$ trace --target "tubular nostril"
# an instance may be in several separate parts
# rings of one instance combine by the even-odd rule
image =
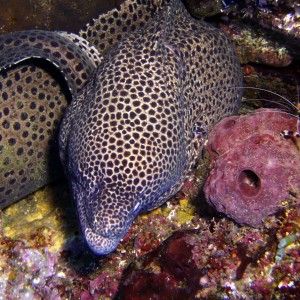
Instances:
[[[256,196],[259,192],[261,187],[261,181],[257,174],[254,171],[246,169],[246,170],[241,171],[238,178],[238,185],[240,190],[245,196],[250,197]]]
[[[223,125],[224,129],[230,129],[235,126],[236,122],[236,121],[231,119],[229,120],[225,123]]]

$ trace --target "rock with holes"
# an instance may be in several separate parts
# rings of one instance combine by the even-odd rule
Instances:
[[[205,192],[207,200],[218,211],[224,213],[238,223],[244,225],[248,225],[256,227],[262,224],[264,217],[276,213],[282,203],[291,195],[295,200],[299,202],[300,184],[300,156],[296,138],[284,138],[280,133],[284,130],[297,131],[297,119],[285,113],[267,109],[259,109],[254,115],[240,116],[235,116],[224,119],[214,127],[209,136],[207,148],[211,156],[213,167],[205,186]]]

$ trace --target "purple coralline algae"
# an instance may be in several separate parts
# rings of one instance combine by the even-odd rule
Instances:
[[[214,127],[209,136],[207,148],[211,156],[213,166],[205,186],[205,193],[207,200],[216,210],[225,214],[240,224],[257,227],[261,225],[264,218],[277,212],[287,198],[292,197],[299,202],[300,188],[300,155],[297,146],[292,139],[286,139],[280,133],[285,130],[297,131],[297,118],[278,110],[264,109],[258,109],[255,114],[244,116],[235,116],[224,119]]]
[[[199,287],[199,280],[202,276],[204,272],[200,268],[198,269],[193,257],[192,251],[197,239],[197,235],[193,235],[191,230],[191,234],[186,234],[183,232],[176,232],[172,237],[167,240],[156,250],[144,256],[139,263],[133,263],[126,271],[124,275],[124,280],[120,287],[119,295],[120,299],[129,299],[133,300],[144,299],[178,299],[195,295]]]
[[[133,261],[125,271],[119,287],[118,299],[126,300],[163,299],[268,299],[297,299],[300,290],[299,281],[299,270],[300,265],[296,258],[299,253],[299,246],[289,250],[282,263],[274,263],[274,251],[276,247],[276,239],[275,232],[288,230],[287,223],[291,221],[296,221],[295,210],[285,211],[286,219],[282,219],[282,228],[275,222],[271,222],[262,230],[249,227],[239,227],[224,217],[218,222],[211,222],[210,226],[202,226],[197,230],[188,230],[175,232],[155,250],[140,257]]]

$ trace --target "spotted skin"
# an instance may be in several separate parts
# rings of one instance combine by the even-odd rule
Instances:
[[[11,33],[0,37],[0,47],[1,51],[0,60],[0,144],[0,208],[3,208],[34,191],[46,184],[58,178],[60,173],[57,140],[59,124],[70,99],[68,89],[74,98],[83,87],[87,80],[96,69],[97,64],[101,61],[101,57],[96,49],[92,47],[80,36],[63,32],[50,32],[38,30],[27,31]],[[64,78],[68,84],[64,84]]]
[[[234,87],[241,86],[241,71],[230,42],[224,34],[210,25],[192,18],[187,12],[179,0],[163,1],[164,6],[146,10],[147,21],[145,25],[126,35],[112,48],[107,42],[97,50],[108,49],[96,72],[86,86],[68,108],[60,132],[60,155],[71,186],[84,236],[91,249],[97,254],[106,254],[114,250],[138,213],[154,209],[162,204],[181,188],[199,157],[198,153],[214,123],[236,111],[239,104],[241,95]],[[97,40],[97,22],[93,21],[92,30],[82,35],[92,42]],[[112,24],[127,12],[115,10]],[[139,6],[135,5],[132,9],[132,14],[143,15],[139,12]],[[129,12],[124,18],[125,25],[128,20]],[[104,17],[100,15],[99,24]]]
[[[25,31],[15,32],[0,36],[0,49],[1,53],[0,60],[0,70],[8,68],[13,65],[29,58],[42,58],[49,61],[60,69],[66,80],[73,95],[75,95],[82,89],[90,75],[94,72],[99,61],[101,61],[101,57],[96,49],[88,47],[87,42],[82,38],[74,34],[70,34],[63,32],[54,32],[38,30]]]
[[[104,55],[127,35],[134,32],[140,28],[145,26],[151,17],[152,18],[163,9],[165,0],[160,1],[152,0],[127,0],[119,6],[91,21],[85,28],[81,30],[79,34],[93,46],[103,55]]]
[[[0,96],[1,100],[0,119],[1,128],[0,133],[0,208],[6,207],[14,201],[20,199],[44,185],[59,177],[62,173],[59,167],[59,161],[57,141],[59,124],[62,117],[68,104],[68,100],[63,88],[49,70],[35,65],[22,65],[22,64],[0,74]]]

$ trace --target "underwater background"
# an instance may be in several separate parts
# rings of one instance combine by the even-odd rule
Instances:
[[[299,203],[293,201],[293,197],[285,199],[276,213],[264,219],[263,225],[257,227],[241,226],[207,204],[202,189],[210,166],[207,152],[194,173],[181,191],[161,207],[150,213],[141,215],[136,219],[116,251],[104,257],[98,257],[90,251],[83,240],[66,181],[61,180],[43,188],[1,211],[0,238],[0,299],[181,299],[185,297],[189,299],[298,299],[300,291]],[[297,103],[299,99],[300,67],[300,2],[294,1],[185,1],[193,15],[205,19],[227,33],[232,38],[243,69],[245,86],[258,87],[265,90],[244,90],[244,98],[275,100],[265,89],[277,93]],[[4,34],[12,31],[37,28],[51,30],[65,30],[77,33],[87,22],[121,3],[123,1],[61,1],[57,0],[39,1],[0,1],[0,33]],[[244,114],[267,105],[267,101],[248,101],[239,111]],[[291,168],[295,162],[289,161]],[[285,244],[281,249],[279,242]]]

